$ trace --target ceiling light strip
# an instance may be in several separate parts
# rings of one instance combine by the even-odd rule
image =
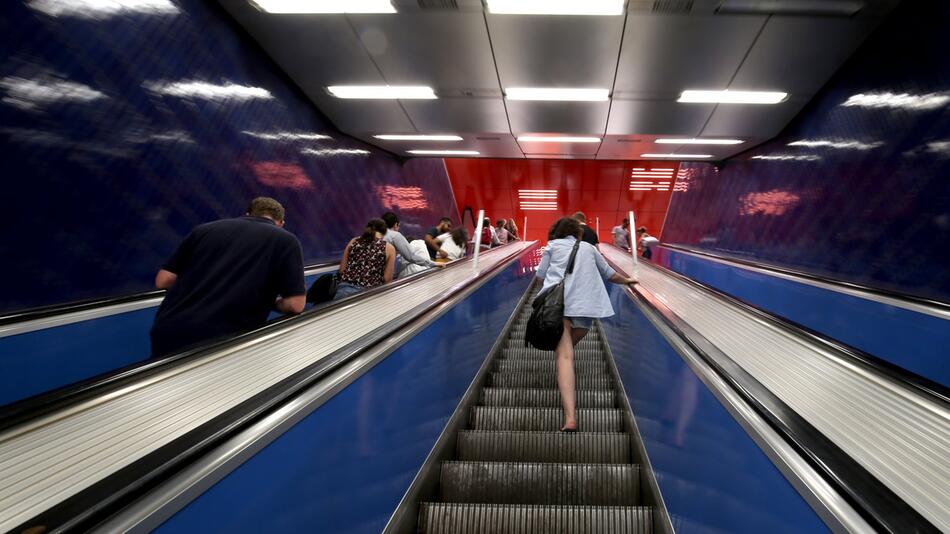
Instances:
[[[684,90],[677,101],[683,103],[706,103],[729,104],[777,104],[785,101],[788,97],[788,92],[770,91],[748,91],[726,90]]]
[[[491,14],[526,15],[577,15],[610,16],[623,15],[625,0],[491,0],[486,0],[488,9]]]
[[[657,153],[646,153],[639,156],[645,158],[662,158],[685,159],[699,159],[712,158],[713,156],[709,154],[689,154]]]
[[[437,97],[431,87],[423,86],[396,86],[384,85],[380,86],[368,85],[341,85],[337,86],[328,86],[327,89],[330,94],[338,98],[347,99],[436,99]]]
[[[252,3],[265,12],[275,14],[332,14],[355,13],[397,13],[390,0],[251,0]]]
[[[377,139],[391,141],[462,141],[463,137],[456,135],[438,135],[416,134],[381,134],[372,136]]]
[[[676,144],[699,145],[734,145],[743,143],[745,141],[738,139],[714,139],[692,138],[661,138],[653,141],[658,144]]]

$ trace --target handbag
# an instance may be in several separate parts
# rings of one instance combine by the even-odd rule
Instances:
[[[581,240],[577,240],[574,246],[564,275],[561,281],[550,289],[539,294],[532,303],[533,310],[526,325],[525,338],[525,346],[531,345],[541,350],[555,350],[563,334],[564,302],[564,296],[566,279],[573,271],[576,256]]]
[[[310,303],[317,304],[332,300],[336,293],[338,281],[337,273],[326,273],[317,277],[307,292],[306,301]]]

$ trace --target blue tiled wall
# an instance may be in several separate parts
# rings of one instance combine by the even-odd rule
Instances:
[[[83,299],[133,293],[149,289],[156,269],[193,225],[242,214],[250,198],[261,195],[274,196],[287,207],[287,228],[301,239],[307,263],[339,257],[346,240],[359,232],[366,220],[392,207],[403,216],[405,233],[417,233],[442,215],[458,218],[442,160],[412,160],[407,163],[338,133],[212,1],[176,0],[135,9],[117,9],[121,3],[83,3],[11,0],[0,3],[0,159],[3,163],[4,224],[0,225],[0,312]]]
[[[776,140],[724,162],[721,168],[701,163],[683,164],[684,177],[673,196],[663,235],[664,242],[686,245],[894,291],[950,302],[950,155],[950,43],[950,3],[934,0],[903,2],[798,117]]]

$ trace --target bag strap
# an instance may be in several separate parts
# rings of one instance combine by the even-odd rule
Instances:
[[[568,274],[572,274],[574,268],[575,260],[581,241],[580,239],[577,239],[573,247],[572,251],[566,271],[565,278]]]

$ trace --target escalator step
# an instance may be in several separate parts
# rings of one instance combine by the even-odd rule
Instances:
[[[489,385],[495,387],[520,388],[557,388],[555,372],[545,373],[491,372],[489,378]],[[614,385],[609,375],[605,373],[590,373],[586,374],[577,374],[575,389],[609,389]]]
[[[531,372],[554,373],[556,368],[556,362],[554,359],[546,360],[534,360],[502,359],[496,362],[496,372]],[[606,362],[594,360],[577,360],[574,364],[575,373],[579,375],[593,373],[607,374],[607,369]]]
[[[575,347],[575,349],[601,349],[600,341],[594,336],[588,336],[581,340]],[[509,349],[513,348],[524,347],[524,334],[519,335],[510,335],[505,344],[504,348]]]
[[[582,464],[464,461],[447,461],[442,463],[440,483],[442,502],[461,502],[511,504],[556,504],[571,505],[630,506],[638,504],[639,490],[639,466],[631,464]]]
[[[652,509],[647,507],[619,507],[528,505],[502,505],[459,503],[420,503],[419,532],[426,534],[526,534],[542,533],[553,534],[652,534]]]
[[[457,451],[458,460],[468,461],[523,462],[627,464],[631,462],[631,448],[630,435],[623,433],[582,433],[570,434],[558,432],[469,431],[461,431],[458,436]]]
[[[490,406],[554,407],[561,407],[560,394],[556,389],[522,388],[483,388],[480,393],[480,404]],[[610,389],[602,390],[577,390],[577,406],[584,408],[614,408],[616,404],[614,391]]]
[[[558,431],[563,423],[563,413],[561,408],[537,408],[476,406],[472,408],[470,416],[470,427],[475,430],[543,431]],[[623,432],[622,413],[620,409],[592,408],[577,409],[578,415],[578,429],[582,432]]]
[[[516,347],[503,349],[501,353],[501,358],[512,359],[548,359],[552,360],[556,357],[554,351],[544,351],[530,347],[525,347],[523,345]],[[575,360],[594,359],[599,360],[603,360],[605,356],[602,350],[598,349],[579,349],[575,348]]]

